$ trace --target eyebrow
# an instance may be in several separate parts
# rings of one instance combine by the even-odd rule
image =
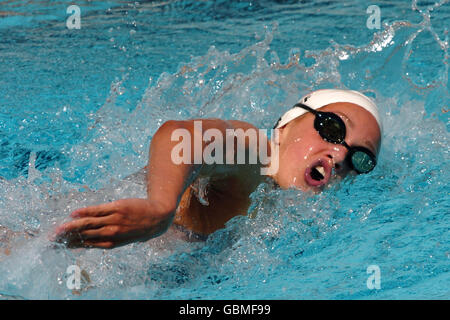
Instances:
[[[355,125],[353,121],[344,113],[340,111],[335,111],[333,112],[345,118],[345,122],[348,122],[350,127],[353,128],[355,127]]]

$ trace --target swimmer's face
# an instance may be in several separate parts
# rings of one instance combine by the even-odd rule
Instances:
[[[349,151],[343,145],[330,143],[324,140],[314,128],[314,122],[315,116],[309,112],[290,122],[279,130],[280,141],[279,150],[279,169],[274,178],[281,188],[297,188],[305,191],[318,189],[328,184],[333,174],[333,168],[336,175],[345,176],[350,170],[344,161]],[[331,112],[339,115],[346,125],[346,136],[345,140],[349,146],[359,146],[366,147],[376,155],[379,150],[381,134],[376,119],[365,109],[357,105],[349,103],[333,103],[317,110]]]

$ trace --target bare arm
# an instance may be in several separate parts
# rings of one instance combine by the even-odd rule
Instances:
[[[176,210],[182,195],[188,186],[201,174],[211,175],[215,173],[218,165],[208,165],[203,160],[203,152],[208,142],[203,141],[202,133],[206,132],[209,129],[214,129],[219,131],[222,137],[226,137],[226,129],[258,129],[248,123],[234,120],[208,119],[201,119],[202,132],[195,128],[194,123],[199,120],[175,121],[169,121],[163,124],[152,139],[149,155],[149,162],[147,168],[147,189],[148,199],[152,201],[158,201],[168,210],[172,211]],[[185,130],[191,138],[190,143],[190,163],[186,163],[176,164],[172,152],[177,145],[179,145],[180,141],[172,141],[172,134],[177,130]],[[240,173],[237,166],[229,165],[222,165],[221,170],[231,173]],[[196,129],[200,142],[195,150],[195,137]],[[197,158],[202,162],[193,165],[195,153],[200,154]],[[226,162],[226,155],[224,151],[222,162]],[[246,141],[245,149],[249,149],[248,141]]]
[[[172,135],[174,131],[180,129],[189,134],[191,138],[190,145],[191,158],[193,161],[195,153],[202,152],[205,146],[203,139],[200,147],[196,151],[194,141],[195,133],[194,120],[187,121],[169,121],[162,125],[155,134],[151,143],[147,168],[147,199],[122,199],[110,203],[79,209],[73,212],[71,216],[73,220],[57,228],[56,233],[58,238],[67,239],[70,246],[86,246],[106,248],[110,248],[136,241],[146,240],[160,235],[166,231],[172,222],[176,209],[185,190],[197,177],[201,172],[212,173],[214,165],[186,163],[176,164],[172,158],[172,150],[180,141],[172,141]],[[242,122],[213,119],[202,119],[202,127],[203,131],[213,128],[218,130],[225,136],[225,130],[237,127],[251,127],[251,125]],[[229,170],[233,170],[233,166],[228,166]]]
[[[191,121],[168,121],[161,126],[154,136],[150,145],[149,160],[147,167],[147,194],[148,200],[160,202],[166,209],[167,211],[174,212],[177,207],[184,190],[189,186],[196,177],[201,168],[202,164],[183,163],[175,164],[172,158],[172,149],[180,142],[176,141],[172,141],[172,135],[175,130],[186,130],[192,138],[194,131]],[[193,156],[194,148],[193,141],[190,141],[191,149],[191,156]]]

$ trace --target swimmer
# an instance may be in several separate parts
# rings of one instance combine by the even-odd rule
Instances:
[[[75,210],[71,215],[72,220],[57,227],[55,231],[55,239],[65,241],[73,247],[111,248],[138,241],[144,241],[163,235],[170,227],[187,231],[194,238],[203,239],[215,231],[224,227],[227,221],[237,215],[245,215],[250,205],[250,195],[260,184],[268,179],[284,189],[294,188],[306,191],[319,191],[337,176],[344,176],[350,172],[364,174],[369,172],[375,167],[381,141],[381,124],[376,105],[369,98],[358,92],[349,90],[324,89],[315,91],[305,96],[291,109],[282,116],[274,127],[278,130],[278,170],[269,176],[262,175],[260,169],[264,166],[260,160],[254,164],[191,164],[185,163],[175,164],[171,157],[172,151],[179,142],[171,139],[174,130],[182,129],[194,136],[196,128],[193,120],[165,122],[154,135],[150,146],[146,180],[147,199],[130,198]],[[201,119],[203,130],[216,129],[226,137],[226,129],[257,129],[253,124],[237,120]],[[199,149],[192,142],[190,150],[192,157],[206,149],[207,143],[203,142]],[[244,147],[247,154],[258,151],[247,142]],[[273,144],[266,142],[270,153]]]

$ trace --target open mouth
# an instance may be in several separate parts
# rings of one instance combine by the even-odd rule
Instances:
[[[319,181],[325,178],[325,170],[323,166],[319,165],[311,169],[311,173],[310,174],[312,179]]]
[[[330,177],[331,173],[331,166],[325,161],[319,160],[310,167],[306,169],[305,174],[305,179],[308,185],[313,186],[318,186],[323,185],[327,183]]]

